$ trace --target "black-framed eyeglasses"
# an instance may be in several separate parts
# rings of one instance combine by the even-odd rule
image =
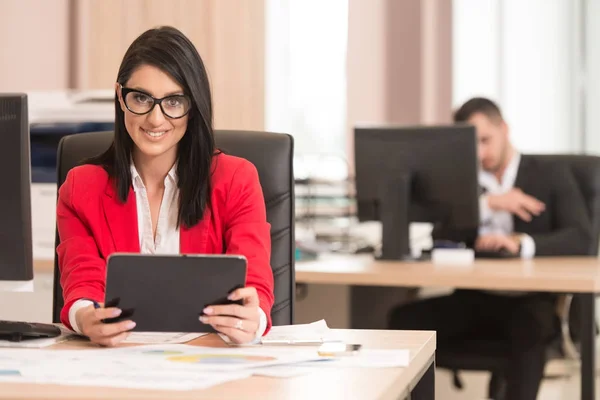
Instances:
[[[152,111],[158,103],[164,115],[172,119],[176,119],[184,117],[191,110],[191,99],[186,95],[172,95],[161,98],[156,98],[147,93],[136,89],[126,88],[121,85],[121,94],[126,108],[131,112],[137,115],[143,115]]]

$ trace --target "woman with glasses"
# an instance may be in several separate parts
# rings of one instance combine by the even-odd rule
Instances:
[[[131,319],[105,325],[102,320],[120,315],[121,310],[115,307],[97,307],[104,300],[107,257],[114,252],[137,252],[147,254],[168,254],[191,253],[213,254],[228,253],[244,255],[248,261],[246,287],[232,292],[231,300],[243,300],[243,304],[199,306],[199,324],[209,324],[236,343],[253,342],[270,328],[270,313],[273,302],[273,278],[270,266],[270,226],[267,222],[264,200],[255,167],[248,161],[221,153],[215,148],[212,123],[213,117],[209,81],[201,58],[192,43],[179,31],[169,26],[146,31],[131,44],[122,61],[115,86],[115,133],[113,143],[106,152],[71,170],[59,191],[57,222],[61,242],[57,249],[65,305],[61,312],[61,322],[101,345],[114,345],[125,339],[135,324]]]

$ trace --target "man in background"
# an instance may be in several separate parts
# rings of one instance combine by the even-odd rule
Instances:
[[[476,250],[503,251],[525,258],[537,256],[586,255],[591,243],[591,228],[583,197],[572,174],[567,168],[543,163],[518,152],[510,142],[509,129],[497,105],[486,98],[473,98],[458,109],[454,116],[455,122],[465,122],[475,126],[480,167],[479,180],[482,191],[480,198],[480,230],[474,246]],[[558,322],[556,314],[556,295],[545,293],[495,292],[471,290],[456,290],[452,294],[398,306],[390,313],[390,329],[437,330],[438,348],[443,351],[445,345],[456,338],[472,337],[506,340],[510,346],[510,363],[507,373],[507,400],[535,400],[544,371],[547,344],[558,335]]]

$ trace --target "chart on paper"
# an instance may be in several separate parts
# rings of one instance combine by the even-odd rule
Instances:
[[[147,345],[149,346],[129,347],[105,350],[102,357],[119,359],[121,363],[142,363],[147,366],[153,366],[157,368],[180,369],[200,369],[213,371],[222,370],[235,370],[285,364],[292,364],[305,361],[320,359],[316,350],[273,348],[250,347],[217,348],[183,345]]]
[[[233,348],[216,348],[182,345],[177,345],[138,346],[109,349],[59,350],[0,349],[0,382],[43,383],[65,385],[116,387],[125,388],[181,390],[200,389],[233,380],[247,378],[253,374],[250,368],[308,361],[319,357],[313,352],[267,351],[263,349]]]

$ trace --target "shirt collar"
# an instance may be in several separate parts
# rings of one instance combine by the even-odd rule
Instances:
[[[520,166],[521,154],[515,150],[515,151],[505,170],[500,183],[497,180],[493,173],[480,169],[479,174],[479,184],[489,190],[495,187],[500,188],[504,191],[507,191],[513,187],[515,183],[519,165]]]
[[[141,189],[146,189],[140,175],[135,166],[132,160],[130,166],[133,187],[134,191]],[[170,185],[176,186],[178,182],[177,167],[177,163],[176,161],[169,171],[164,181],[165,186]]]

